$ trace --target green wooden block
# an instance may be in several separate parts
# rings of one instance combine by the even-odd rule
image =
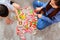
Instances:
[[[21,10],[18,10],[18,14],[22,13],[21,12]]]

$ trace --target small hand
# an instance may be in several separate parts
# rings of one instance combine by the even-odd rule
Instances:
[[[10,24],[14,22],[9,18],[8,18],[5,20],[6,24]]]
[[[42,14],[37,14],[38,18],[41,18],[42,16]]]

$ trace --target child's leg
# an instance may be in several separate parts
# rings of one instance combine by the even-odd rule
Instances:
[[[20,10],[21,9],[19,4],[15,3],[11,4],[17,9]]]

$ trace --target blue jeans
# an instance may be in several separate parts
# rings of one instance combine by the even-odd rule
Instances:
[[[38,0],[34,0],[33,2],[33,6],[34,10],[36,7],[40,7],[43,6],[44,2],[38,2]]]
[[[41,30],[49,26],[50,24],[51,26],[51,23],[40,18],[39,18],[37,22],[37,29]]]
[[[51,23],[47,21],[44,20],[46,19],[39,18],[37,21],[37,29],[41,30],[49,26],[50,24],[51,26]],[[44,5],[44,3],[43,2],[37,3],[39,2],[35,1],[34,0],[33,5],[34,10],[36,7],[40,7]],[[38,11],[37,14],[39,13]],[[45,18],[45,17],[44,16],[44,18]]]

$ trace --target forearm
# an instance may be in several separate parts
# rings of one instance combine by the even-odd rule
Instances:
[[[16,9],[20,9],[20,5],[12,1],[10,1],[10,4],[14,6]]]
[[[19,14],[18,16],[18,11],[15,7],[14,10],[14,11],[18,20],[19,21],[20,21]]]
[[[16,15],[18,20],[19,20],[18,11],[19,9],[20,11],[20,6],[16,3],[12,1],[10,1],[10,4],[13,5],[14,9],[13,7],[13,11]]]

